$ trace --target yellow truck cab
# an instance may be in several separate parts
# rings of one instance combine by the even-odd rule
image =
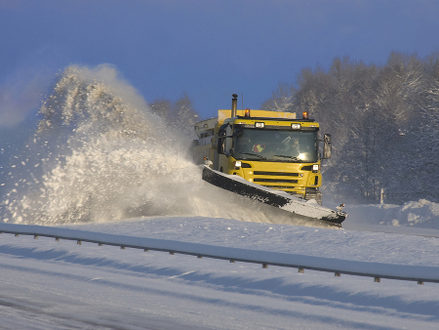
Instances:
[[[195,143],[199,160],[203,157],[208,158],[213,169],[228,174],[237,175],[250,182],[278,190],[282,190],[292,194],[298,195],[306,199],[314,199],[321,203],[322,198],[319,189],[322,181],[321,172],[321,159],[330,157],[331,149],[330,136],[326,134],[324,140],[325,144],[323,157],[319,155],[319,124],[312,119],[310,119],[305,111],[301,119],[297,119],[295,113],[260,110],[240,110],[236,109],[237,95],[233,94],[232,109],[226,110],[218,110],[218,117],[200,122],[195,125],[195,129],[198,139]]]

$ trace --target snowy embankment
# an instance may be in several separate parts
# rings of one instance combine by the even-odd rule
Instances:
[[[264,268],[270,265],[275,266],[292,267],[302,270],[309,269],[336,273],[338,277],[342,274],[373,277],[377,280],[383,278],[415,281],[419,283],[428,282],[439,283],[439,267],[400,265],[364,262],[352,260],[343,260],[336,258],[325,258],[305,255],[228,247],[163,239],[146,238],[108,234],[77,230],[25,225],[0,224],[0,233],[4,233],[32,235],[36,238],[40,236],[61,239],[73,240],[80,244],[84,242],[115,246],[122,248],[131,248],[181,254],[225,260],[232,262],[242,262],[262,264]]]
[[[344,228],[359,230],[364,229],[364,230],[405,233],[409,234],[431,236],[439,237],[439,204],[426,200],[422,199],[418,201],[407,202],[403,206],[390,204],[376,205],[356,205],[347,207],[349,217],[345,224]]]
[[[294,269],[273,266],[263,269],[260,265],[212,259],[127,248],[123,250],[118,247],[68,241],[0,234],[1,292],[0,316],[7,328],[28,327],[32,323],[36,329],[81,327],[141,329],[145,328],[180,329],[210,328],[215,329],[263,329],[320,328],[337,329],[341,328],[396,329],[408,328],[435,329],[439,323],[439,284],[429,282],[419,286],[414,282],[383,279],[381,283],[375,283],[373,279],[346,275],[335,277],[331,274],[306,270],[303,274]],[[90,238],[111,238],[123,243],[125,239],[155,242],[164,245],[170,243],[193,248],[197,252],[206,252],[205,248],[213,248],[218,253],[239,249],[251,252],[254,257],[270,253],[278,255],[299,255],[303,258],[342,261],[352,265],[359,262],[369,266],[372,272],[384,265],[395,270],[401,267],[436,270],[439,276],[438,238],[395,233],[381,233],[351,229],[339,230],[199,217],[152,217],[108,223],[99,223],[50,228],[65,234],[71,229],[78,230]],[[379,210],[389,208],[368,206],[369,214],[381,214],[382,220],[391,225],[392,219]],[[353,211],[351,226],[361,222],[367,223],[369,218],[358,219]],[[414,207],[410,212],[419,214],[426,209]],[[437,219],[430,218],[430,225],[437,228]],[[367,207],[354,207],[364,211]]]

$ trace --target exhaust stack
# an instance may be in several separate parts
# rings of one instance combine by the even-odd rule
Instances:
[[[238,96],[237,94],[233,94],[232,97],[232,105],[231,114],[231,118],[233,118],[237,116],[237,106]]]

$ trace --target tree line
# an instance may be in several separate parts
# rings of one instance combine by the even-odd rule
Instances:
[[[262,106],[265,109],[296,112],[309,111],[312,117],[319,121],[323,132],[331,133],[333,138],[333,157],[324,165],[324,193],[338,199],[343,198],[348,201],[376,203],[380,200],[381,191],[384,191],[385,203],[396,203],[423,198],[439,202],[439,53],[424,58],[394,52],[389,57],[385,65],[379,66],[345,58],[335,58],[327,71],[321,68],[302,70],[297,80],[297,86],[285,84],[279,86]]]
[[[194,108],[190,99],[187,94],[185,94],[175,102],[172,102],[166,99],[159,99],[154,101],[150,106],[152,112],[156,114],[160,117],[167,123],[171,126],[179,130],[186,136],[191,139],[194,135],[194,124],[201,119],[200,118],[197,112]]]
[[[305,110],[309,111],[311,117],[320,122],[322,133],[331,133],[333,140],[333,154],[331,159],[324,161],[322,169],[324,177],[323,190],[326,198],[350,202],[373,203],[379,202],[383,190],[386,203],[400,203],[423,198],[439,202],[439,53],[424,58],[393,52],[384,65],[368,64],[346,58],[335,58],[327,70],[318,67],[314,69],[303,69],[299,75],[296,84],[280,84],[269,99],[262,104],[262,109],[300,113]],[[200,118],[186,94],[174,103],[165,99],[154,101],[151,105],[152,111],[164,119],[173,127],[180,129],[189,137],[193,137],[193,126]]]

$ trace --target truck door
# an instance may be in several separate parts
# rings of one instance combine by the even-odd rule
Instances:
[[[233,130],[231,124],[225,124],[220,127],[218,134],[218,141],[217,150],[219,157],[219,161],[217,166],[214,167],[223,172],[228,172],[228,158],[231,152],[233,140]]]

